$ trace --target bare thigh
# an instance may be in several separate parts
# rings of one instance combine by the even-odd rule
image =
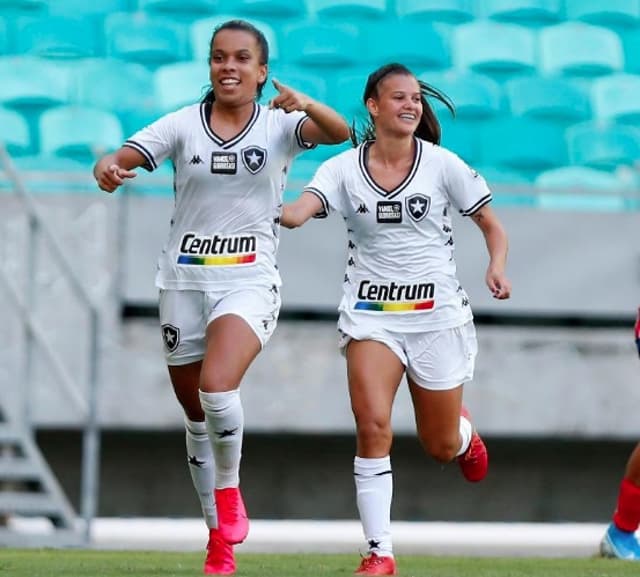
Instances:
[[[200,389],[206,392],[224,392],[237,389],[246,371],[261,350],[261,343],[254,331],[241,317],[233,314],[226,314],[215,319],[207,326],[206,337],[207,341],[205,355],[200,373]]]
[[[377,341],[367,340],[360,341],[352,340],[348,345],[346,353],[350,397],[352,410],[355,418],[357,433],[357,455],[366,458],[379,458],[389,454],[392,442],[391,419],[393,401],[404,372],[404,366],[398,357],[385,345]]]
[[[204,414],[200,405],[199,392],[199,386],[202,361],[177,366],[175,365],[168,367],[170,377],[174,390],[175,394],[185,413],[188,419],[192,421],[204,421]]]
[[[418,435],[420,441],[426,452],[438,460],[444,462],[448,462],[454,458],[460,446],[459,422],[462,403],[463,389],[462,385],[452,389],[444,390],[429,390],[418,385],[410,379],[408,379],[414,410]]]

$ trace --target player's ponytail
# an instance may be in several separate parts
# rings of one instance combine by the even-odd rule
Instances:
[[[415,132],[417,137],[435,144],[440,144],[441,132],[439,121],[429,103],[429,98],[435,98],[444,104],[454,116],[456,111],[451,100],[443,93],[423,81],[417,80],[420,88],[423,113]],[[378,98],[378,87],[383,78],[391,74],[398,74],[416,76],[405,66],[398,63],[390,63],[379,68],[369,75],[363,95],[363,101],[366,107],[368,98]],[[354,120],[351,129],[351,140],[354,146],[365,140],[375,140],[375,125],[371,116],[362,128],[358,129]]]
[[[208,63],[211,64],[211,55],[213,50],[214,40],[218,32],[222,30],[237,30],[247,32],[253,35],[258,45],[260,52],[260,65],[268,65],[269,57],[269,46],[265,36],[260,30],[250,23],[239,19],[235,19],[224,22],[215,28],[210,41]],[[201,102],[212,104],[215,100],[214,88],[210,88],[203,98]],[[266,83],[266,78],[265,81],[257,85],[256,99],[260,99],[262,95],[262,90]]]

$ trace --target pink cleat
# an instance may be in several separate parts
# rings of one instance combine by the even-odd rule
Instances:
[[[397,575],[397,570],[395,560],[393,557],[385,556],[379,556],[375,553],[370,553],[367,557],[363,557],[361,563],[354,573],[356,575],[371,575],[384,576]]]
[[[222,538],[218,529],[210,529],[209,534],[209,540],[207,546],[207,553],[204,566],[204,575],[231,575],[235,573],[236,565],[232,546],[226,543]]]
[[[459,464],[463,475],[469,482],[478,482],[482,480],[486,477],[488,470],[488,452],[484,443],[478,433],[474,429],[469,446],[465,452],[457,458]],[[471,420],[469,412],[463,407],[460,414],[470,420]]]
[[[230,545],[242,543],[246,539],[249,529],[249,522],[242,496],[238,487],[233,488],[215,489],[214,493],[218,517],[219,532],[224,541]]]

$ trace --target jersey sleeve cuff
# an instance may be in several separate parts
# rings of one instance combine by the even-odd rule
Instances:
[[[311,187],[307,187],[303,189],[303,192],[308,192],[313,194],[319,198],[322,204],[322,209],[316,213],[313,217],[319,219],[326,218],[329,213],[329,204],[325,195],[319,190],[315,188]]]
[[[481,208],[492,200],[492,195],[488,194],[483,197],[477,202],[469,208],[465,210],[460,210],[460,214],[463,216],[471,216]]]
[[[157,168],[157,164],[150,151],[143,146],[139,143],[132,140],[128,140],[124,142],[123,146],[131,148],[137,151],[143,155],[146,161],[142,167],[148,171],[151,172]]]

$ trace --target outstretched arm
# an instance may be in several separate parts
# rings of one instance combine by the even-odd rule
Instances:
[[[347,140],[350,134],[349,127],[345,119],[333,109],[326,105],[319,102],[300,92],[296,91],[274,79],[273,84],[279,93],[270,103],[270,107],[283,109],[287,113],[297,110],[306,112],[309,118],[302,126],[301,135],[304,141],[315,144],[338,144]]]
[[[323,210],[323,206],[321,201],[318,196],[310,192],[305,191],[295,202],[284,204],[280,219],[280,225],[290,229],[298,227],[304,224],[309,219]]]
[[[116,190],[128,178],[133,178],[137,175],[132,169],[137,168],[145,164],[146,160],[142,154],[134,149],[129,147],[122,147],[115,152],[104,156],[95,165],[93,171],[94,176],[100,189],[110,193]]]
[[[508,248],[508,242],[506,233],[499,220],[489,205],[485,205],[477,211],[471,216],[472,220],[476,223],[482,232],[484,237],[489,255],[489,263],[485,279],[487,285],[494,297],[501,300],[510,298],[511,284],[505,275],[505,271]]]

